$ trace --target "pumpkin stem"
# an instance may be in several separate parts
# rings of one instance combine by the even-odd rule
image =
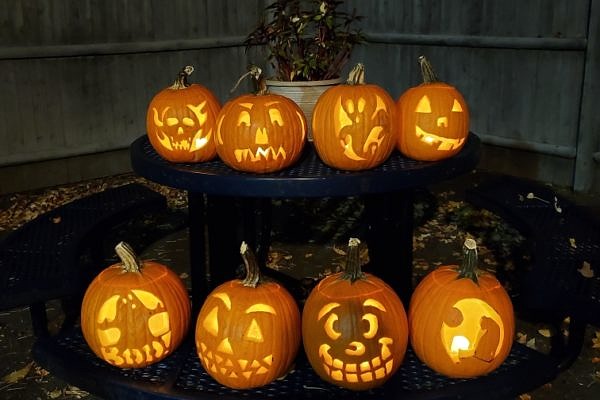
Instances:
[[[360,63],[357,63],[355,67],[351,70],[348,76],[346,83],[349,85],[365,84],[365,71],[364,64]]]
[[[350,238],[349,241],[347,254],[345,271],[342,277],[342,279],[348,280],[352,283],[360,279],[363,279],[365,275],[361,269],[359,248],[360,240],[356,238]]]
[[[425,83],[432,83],[439,82],[439,80],[429,60],[424,56],[420,56],[418,59],[421,69],[424,84]]]
[[[467,238],[464,243],[463,248],[463,259],[462,263],[459,267],[458,272],[458,278],[456,279],[466,278],[470,279],[477,284],[478,282],[478,274],[477,261],[478,257],[477,252],[477,246],[475,240],[471,238]]]
[[[121,241],[115,247],[115,251],[121,262],[122,267],[125,272],[140,272],[142,268],[142,261],[140,260],[131,246],[125,242]]]
[[[188,83],[187,78],[192,74],[194,70],[194,66],[185,66],[179,73],[174,83],[173,84],[170,88],[175,90],[180,89],[184,89],[192,85]]]
[[[247,244],[243,241],[240,248],[240,252],[243,259],[245,265],[246,275],[242,282],[244,286],[256,288],[259,283],[261,279],[260,270],[258,263],[255,256],[253,252]]]
[[[240,77],[234,86],[230,91],[230,93],[235,92],[241,83],[246,77],[250,76],[253,80],[254,90],[255,94],[260,95],[266,94],[268,90],[267,89],[266,81],[262,75],[262,69],[255,65],[248,65],[248,71]]]

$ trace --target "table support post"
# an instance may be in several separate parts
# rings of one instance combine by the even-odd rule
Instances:
[[[208,293],[208,286],[207,282],[208,274],[208,270],[206,237],[205,196],[202,194],[188,192],[188,216],[190,261],[190,275],[192,287],[191,291],[192,303],[192,308],[196,314]]]
[[[365,215],[368,226],[366,241],[369,249],[369,271],[382,279],[395,289],[405,306],[407,308],[412,291],[412,262],[414,194],[412,190],[407,190],[400,193],[385,195],[371,195],[365,197]]]

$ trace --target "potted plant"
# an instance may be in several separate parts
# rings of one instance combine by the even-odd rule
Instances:
[[[247,50],[255,46],[265,46],[268,61],[274,71],[274,76],[266,81],[269,91],[285,95],[295,101],[302,109],[310,126],[313,106],[320,94],[329,87],[340,83],[341,72],[349,59],[355,45],[361,43],[363,39],[361,32],[354,26],[363,18],[354,11],[350,13],[340,9],[344,1],[336,0],[276,0],[265,8],[261,21],[247,37],[244,43]]]

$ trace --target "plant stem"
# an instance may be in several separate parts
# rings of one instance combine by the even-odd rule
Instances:
[[[242,282],[244,286],[256,288],[259,283],[261,278],[260,273],[260,269],[257,262],[256,258],[253,252],[245,242],[243,241],[240,248],[240,252],[243,259],[245,265],[246,275]]]
[[[352,85],[361,85],[365,84],[365,71],[364,64],[360,63],[357,63],[355,67],[350,71],[347,81],[347,84]]]
[[[461,264],[458,269],[458,275],[457,279],[467,278],[470,279],[477,284],[478,282],[478,270],[477,266],[478,262],[477,248],[475,240],[471,238],[467,238],[464,243],[463,248],[463,260]]]
[[[365,275],[361,269],[359,248],[360,240],[356,238],[349,238],[348,248],[345,271],[343,275],[342,274],[342,279],[348,280],[352,283],[360,279],[363,279]]]
[[[420,56],[418,59],[421,69],[424,84],[425,83],[432,83],[439,82],[438,78],[434,71],[432,66],[425,56]]]
[[[141,271],[143,263],[139,260],[132,247],[128,244],[122,241],[115,246],[115,250],[121,262],[123,270],[126,272],[135,272],[139,273]]]
[[[184,89],[190,86],[192,86],[188,83],[187,79],[193,72],[195,67],[191,66],[185,66],[179,73],[176,79],[173,84],[170,88],[175,90],[180,89]]]

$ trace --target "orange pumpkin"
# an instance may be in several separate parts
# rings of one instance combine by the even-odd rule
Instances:
[[[414,350],[419,359],[435,371],[450,377],[464,378],[484,375],[494,370],[506,359],[512,346],[515,324],[512,303],[506,291],[493,275],[477,269],[477,254],[475,241],[469,238],[464,242],[464,262],[459,266],[442,266],[431,272],[419,283],[412,296],[409,311],[409,319],[411,343]]]
[[[164,89],[155,95],[148,106],[146,122],[147,134],[151,144],[158,154],[167,160],[174,162],[201,162],[213,159],[216,155],[214,136],[216,129],[216,120],[220,107],[219,102],[209,89],[197,84],[188,84],[187,79],[194,69],[190,66],[186,66],[179,74],[173,85]]]
[[[397,148],[406,156],[417,160],[430,161],[436,161],[450,157],[458,153],[465,143],[469,132],[469,112],[467,104],[461,93],[454,87],[438,80],[431,65],[425,57],[421,56],[419,60],[424,82],[420,85],[409,89],[403,93],[397,102],[399,125],[397,140]]]
[[[389,379],[400,366],[406,350],[408,339],[408,331],[407,318],[402,302],[391,287],[377,277],[362,272],[359,263],[359,239],[351,238],[349,242],[346,270],[326,277],[312,290],[304,306],[302,317],[302,328],[304,348],[308,359],[315,372],[326,381],[339,386],[354,390],[364,390],[379,386]]]
[[[285,168],[291,165],[300,157],[306,138],[307,127],[305,117],[298,105],[286,97],[280,95],[268,93],[259,68],[254,67],[251,74],[255,81],[258,88],[257,94],[248,94],[239,96],[225,104],[218,117],[216,144],[217,153],[223,162],[233,169],[247,172],[262,173],[274,172]]]
[[[241,252],[246,268],[246,276],[244,280],[234,280],[221,284],[208,295],[198,315],[195,333],[197,353],[205,370],[218,382],[231,388],[246,389],[265,385],[288,372],[298,351],[301,338],[300,313],[294,300],[284,287],[275,282],[262,279],[255,257],[246,244],[242,243]]]
[[[395,124],[395,103],[389,94],[382,88],[376,85],[365,83],[364,74],[364,66],[359,63],[350,73],[346,84],[331,87],[320,96],[313,111],[312,123],[313,139],[316,151],[323,162],[332,167],[345,170],[360,170],[369,169],[379,165],[385,161],[394,149],[396,139]]]
[[[81,309],[81,326],[84,338],[93,352],[108,363],[121,368],[142,367],[158,362],[174,351],[187,333],[190,319],[191,308],[187,290],[178,276],[164,265],[151,261],[139,261],[130,246],[122,242],[115,249],[121,261],[105,269],[91,282],[85,293]]]

